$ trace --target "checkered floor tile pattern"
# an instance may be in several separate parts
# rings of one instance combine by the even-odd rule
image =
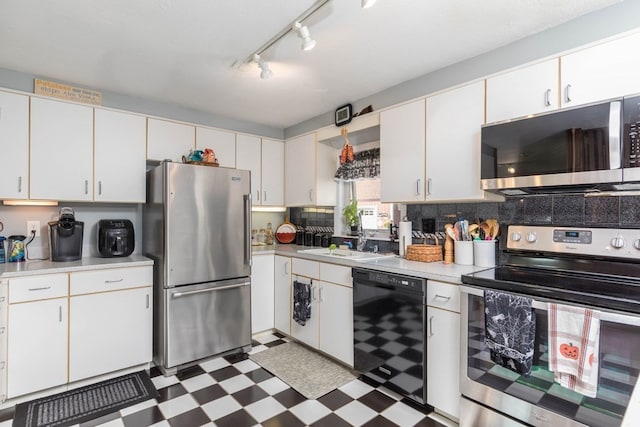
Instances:
[[[452,427],[456,425],[433,414],[427,414],[410,405],[400,396],[382,387],[376,387],[359,380],[355,380],[315,400],[308,400],[279,379],[250,360],[247,354],[238,354],[211,359],[193,367],[182,370],[173,376],[165,377],[154,367],[151,371],[151,377],[160,395],[157,400],[150,400],[81,425],[78,427],[123,427],[161,426],[182,427],[213,426],[226,427],[263,426],[272,427],[323,426],[337,427],[344,426],[409,426]],[[286,342],[288,338],[276,333],[254,337],[252,354]],[[10,427],[12,421],[5,416],[0,427]]]

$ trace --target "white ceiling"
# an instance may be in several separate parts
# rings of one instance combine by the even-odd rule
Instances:
[[[317,42],[315,49],[303,53],[296,33],[290,33],[262,54],[275,74],[270,80],[260,80],[257,65],[233,67],[234,61],[245,59],[312,5],[313,0],[0,0],[0,67],[100,90],[110,91],[183,106],[227,117],[245,120],[279,128],[285,128],[406,81],[552,27],[622,0],[380,0],[371,9],[361,10],[360,0],[333,0],[304,22]]]

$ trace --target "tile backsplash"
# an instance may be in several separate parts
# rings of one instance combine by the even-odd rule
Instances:
[[[640,196],[587,196],[576,194],[566,194],[562,195],[541,195],[518,197],[509,197],[503,202],[480,203],[438,204],[407,205],[407,214],[414,230],[423,230],[423,219],[434,217],[437,231],[443,230],[445,224],[455,222],[458,217],[473,221],[489,218],[495,218],[502,224],[554,225],[623,228],[640,228]]]

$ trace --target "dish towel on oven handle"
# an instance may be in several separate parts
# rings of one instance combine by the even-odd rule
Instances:
[[[575,391],[589,397],[595,397],[597,393],[599,362],[600,311],[558,304],[548,303],[548,316],[549,370],[554,371],[554,380],[564,387]]]
[[[307,320],[311,318],[311,284],[301,283],[303,282],[294,281],[293,286],[293,320],[302,326],[305,326]]]
[[[491,353],[491,358],[495,363],[512,370],[526,377],[530,375],[532,366],[534,352],[536,321],[531,298],[524,297],[491,290],[484,290],[485,310],[485,342]]]

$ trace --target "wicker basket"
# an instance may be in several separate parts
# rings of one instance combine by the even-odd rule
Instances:
[[[440,246],[437,236],[434,235],[435,241],[435,245],[426,244],[426,238],[424,244],[416,244],[408,245],[406,249],[406,259],[411,260],[425,262],[435,262],[443,260],[443,253],[442,246]]]

